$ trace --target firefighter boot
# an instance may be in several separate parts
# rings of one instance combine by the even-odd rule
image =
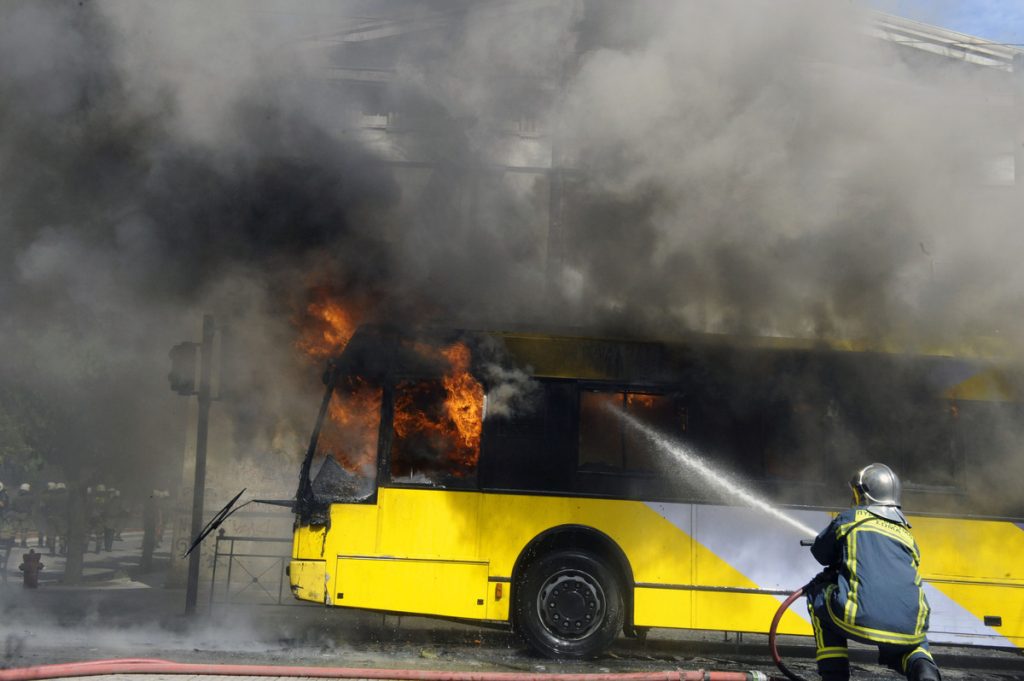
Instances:
[[[848,658],[826,658],[818,661],[817,665],[819,674],[822,681],[850,681],[850,670]]]
[[[932,660],[925,658],[917,658],[911,665],[907,675],[908,681],[941,681],[941,676],[937,667]]]

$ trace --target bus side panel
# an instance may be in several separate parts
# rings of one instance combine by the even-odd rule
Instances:
[[[321,603],[329,602],[324,598],[327,593],[327,574],[325,561],[319,560],[292,560],[289,565],[288,573],[292,592],[297,599]]]
[[[922,554],[921,570],[932,610],[929,636],[931,640],[999,646],[1021,646],[1024,642],[1024,530],[1018,524],[1006,521],[911,517],[910,521]],[[993,625],[985,625],[986,617]]]
[[[1007,586],[960,583],[930,582],[925,585],[927,597],[932,610],[928,638],[933,642],[1002,647],[1024,647],[1024,638],[1021,634],[1021,622],[1024,617],[1024,589],[1019,586]],[[986,614],[979,616],[975,613],[986,613],[990,617],[998,617],[999,626],[988,626],[984,625]]]
[[[706,591],[697,591],[694,596],[695,628],[702,629],[763,633],[767,633],[773,618],[781,604],[782,599],[771,595]],[[778,634],[813,635],[811,627],[805,619],[807,617],[803,598],[794,604],[783,616],[778,627]]]
[[[369,504],[333,504],[330,511],[331,519],[330,530],[323,526],[300,526],[294,530],[292,558],[289,569],[291,587],[297,599],[332,604],[331,594],[335,593],[336,574],[333,570],[337,555],[344,552],[362,554],[374,553],[376,547],[377,525],[377,507]]]
[[[466,618],[481,619],[486,615],[487,563],[354,557],[342,557],[337,560],[338,590],[335,594],[335,604],[373,609]]]
[[[695,549],[694,556],[696,592],[694,598],[694,624],[695,628],[755,632],[766,632],[782,600],[781,596],[733,591],[741,589],[792,592],[819,572],[820,567],[800,541],[814,534],[813,528],[827,524],[828,515],[820,512],[787,511],[788,521],[756,509],[703,504],[692,506],[692,529]],[[812,631],[801,601],[798,606],[787,611],[780,622],[779,632],[789,634],[811,635]],[[653,505],[668,519],[678,526],[682,523],[675,504]]]
[[[632,570],[635,583],[692,584],[692,543],[690,538],[641,502],[525,495],[484,494],[481,503],[481,556],[489,560],[491,578],[510,580],[515,563],[529,543],[544,532],[560,526],[573,525],[594,528],[606,535],[621,548]],[[638,626],[690,627],[689,591],[663,595],[666,601],[645,590],[642,594],[637,588],[633,619]],[[508,604],[494,603],[491,613],[499,619],[508,618]]]
[[[407,488],[380,488],[378,495],[380,530],[376,551],[378,555],[391,557],[453,561],[479,561],[478,518],[481,494],[474,492],[457,492],[436,488],[411,489]]]
[[[677,628],[689,628],[692,622],[693,590],[674,590],[644,587],[637,587],[634,591],[634,621],[637,626]]]
[[[948,579],[966,579],[1024,585],[1024,530],[1014,522],[941,518],[915,517],[910,518],[913,533],[922,551],[921,571],[925,578]]]
[[[294,560],[309,559],[321,559],[327,535],[326,527],[320,526],[313,527],[309,526],[302,526],[295,529],[293,536],[293,545],[292,556]]]
[[[332,524],[326,554],[336,559],[335,581],[331,585],[331,596],[335,605],[422,614],[483,619],[487,617],[488,570],[486,561],[479,560],[477,517],[481,494],[425,487],[421,488],[379,488],[377,505],[370,507],[374,512],[361,519],[354,506],[337,505],[333,507]]]

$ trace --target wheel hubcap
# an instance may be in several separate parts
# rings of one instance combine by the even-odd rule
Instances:
[[[537,606],[539,616],[546,629],[554,635],[564,639],[581,639],[593,633],[600,625],[604,617],[605,609],[605,596],[600,584],[591,575],[575,570],[562,570],[550,576],[544,583],[538,593]]]

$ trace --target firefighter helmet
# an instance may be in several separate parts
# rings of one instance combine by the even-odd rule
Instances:
[[[19,490],[25,492],[29,492],[31,491],[31,487],[30,483],[23,483],[19,486]]]
[[[864,506],[873,513],[887,519],[906,524],[906,519],[901,510],[901,484],[899,478],[887,465],[879,463],[872,463],[855,473],[849,484],[853,492],[853,500],[855,505]]]
[[[901,507],[901,485],[898,477],[887,465],[879,463],[873,463],[859,470],[850,481],[850,485],[854,493],[856,502],[860,505],[868,505],[875,504]]]

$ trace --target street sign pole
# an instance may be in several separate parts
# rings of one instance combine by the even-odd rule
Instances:
[[[205,486],[208,425],[211,400],[211,383],[213,344],[216,330],[213,316],[203,315],[203,336],[200,351],[200,379],[198,393],[198,407],[192,513],[191,522],[191,537],[196,538],[203,528],[203,513]],[[197,547],[189,556],[185,614],[190,615],[195,613],[197,600],[201,549]]]

